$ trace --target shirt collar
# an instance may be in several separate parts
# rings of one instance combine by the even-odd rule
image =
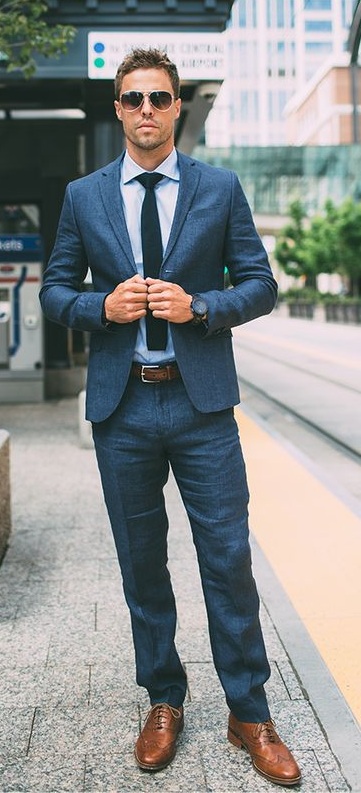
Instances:
[[[156,168],[157,173],[160,173],[164,176],[175,181],[179,181],[179,170],[177,152],[175,148],[173,149],[166,159]],[[135,178],[135,177],[144,172],[144,169],[139,166],[129,155],[128,151],[126,151],[123,159],[122,168],[122,180],[123,184],[126,184]]]

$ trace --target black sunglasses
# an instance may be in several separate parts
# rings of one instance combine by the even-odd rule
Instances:
[[[175,97],[170,92],[161,90],[153,90],[149,92],[144,92],[133,90],[124,92],[120,95],[119,100],[122,107],[125,111],[130,112],[134,111],[140,108],[143,103],[146,96],[148,96],[150,102],[155,109],[163,112],[169,110]]]

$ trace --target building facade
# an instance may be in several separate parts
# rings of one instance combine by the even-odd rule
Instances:
[[[287,144],[287,132],[284,111],[287,104],[296,92],[300,91],[330,56],[337,57],[345,53],[356,0],[235,0],[227,29],[223,35],[227,38],[228,58],[227,76],[206,124],[205,140],[208,147],[249,146],[266,146]]]
[[[307,145],[324,146],[348,145],[359,142],[361,138],[361,116],[357,114],[357,126],[355,131],[354,123],[353,90],[352,82],[353,74],[349,64],[349,54],[344,53],[345,59],[337,62],[326,62],[324,68],[318,70],[316,78],[308,82],[304,90],[296,94],[287,105],[285,111],[287,138],[287,144],[301,146]],[[360,79],[356,79],[356,98],[357,107],[361,108],[361,86]]]

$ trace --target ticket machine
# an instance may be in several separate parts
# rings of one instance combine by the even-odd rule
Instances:
[[[41,237],[36,234],[0,234],[0,402],[38,402],[44,399],[44,364],[42,316],[38,297],[42,275],[43,254]]]

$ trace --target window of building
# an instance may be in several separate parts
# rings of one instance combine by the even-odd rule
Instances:
[[[342,23],[343,27],[348,29],[350,26],[352,21],[353,15],[356,5],[355,0],[341,0],[341,13]]]
[[[257,72],[257,56],[258,50],[256,41],[238,41],[236,42],[230,42],[230,59],[231,68],[230,79],[236,79],[247,77]]]
[[[258,95],[257,91],[248,91],[240,91],[239,97],[238,110],[236,106],[234,116],[235,120],[241,122],[245,120],[249,122],[259,121],[259,108]]]
[[[277,68],[278,76],[283,77],[285,76],[286,72],[285,48],[285,42],[277,42],[277,62],[278,60]]]
[[[269,77],[290,77],[295,75],[295,42],[273,41],[269,41],[267,44],[267,73]]]
[[[236,0],[236,1],[233,7],[233,13],[236,27],[246,28],[253,28],[257,26],[257,0]]]
[[[287,101],[289,97],[287,91],[270,91],[268,95],[268,120],[271,122],[276,122],[280,121],[283,117],[283,112]]]
[[[285,17],[284,0],[277,0],[277,27],[285,28]]]
[[[328,54],[328,53],[332,52],[332,42],[305,42],[305,49],[307,53],[317,54],[322,55]]]
[[[294,27],[295,23],[295,0],[290,0],[290,25],[288,26],[293,27]]]
[[[247,26],[246,0],[238,0],[238,4],[236,3],[233,9],[233,13],[235,14],[236,20],[236,25],[242,28]]]
[[[284,0],[267,0],[267,23],[268,27],[285,27],[285,17]]]
[[[294,27],[295,21],[295,0],[267,0],[267,28],[285,28]]]
[[[332,8],[332,0],[307,0],[309,1],[305,4],[307,11],[322,10],[331,10]]]
[[[332,20],[305,20],[305,32],[332,32]]]

